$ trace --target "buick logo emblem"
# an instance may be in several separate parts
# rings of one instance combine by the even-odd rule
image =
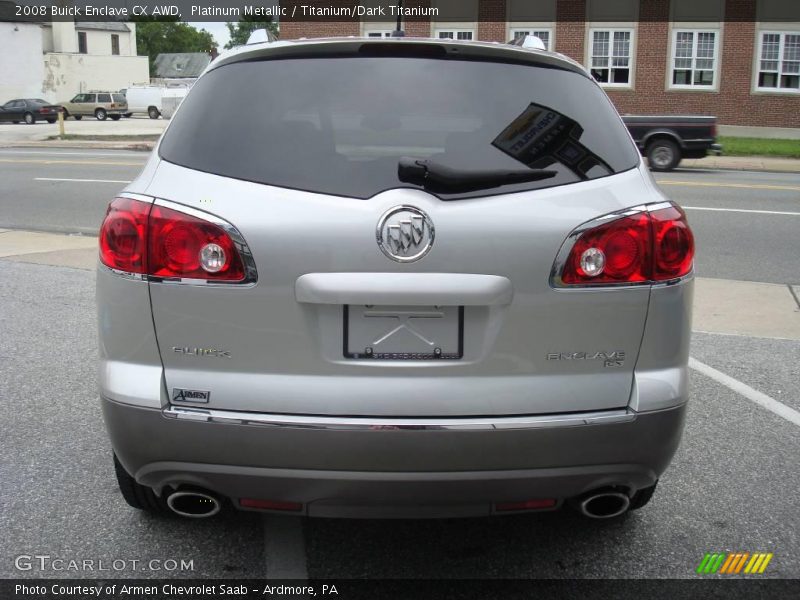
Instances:
[[[386,212],[378,222],[376,233],[377,243],[384,254],[391,259],[400,262],[413,262],[420,259],[428,253],[434,241],[434,229],[432,221],[426,213],[412,206],[397,206]]]

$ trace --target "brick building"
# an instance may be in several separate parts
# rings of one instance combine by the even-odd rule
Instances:
[[[623,114],[716,114],[721,124],[800,128],[800,0],[414,0],[405,2],[405,6],[439,8],[439,17],[408,17],[402,24],[407,36],[464,39],[503,42],[520,35],[535,34],[543,40],[547,48],[567,55],[589,68]],[[397,27],[394,21],[363,18],[355,20],[282,21],[280,34],[283,39],[348,35],[376,37],[387,36]],[[362,0],[364,7],[396,3]],[[326,0],[325,5],[351,4],[350,0]]]

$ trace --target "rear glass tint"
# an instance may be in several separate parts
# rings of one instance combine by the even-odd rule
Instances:
[[[126,96],[123,94],[112,94],[113,101],[118,103],[122,103],[126,102]]]
[[[259,60],[224,65],[206,74],[195,85],[174,118],[160,146],[160,157],[172,163],[215,174],[269,185],[365,199],[388,189],[417,186],[399,181],[396,168],[401,157],[414,157],[465,170],[545,168],[557,171],[556,177],[538,181],[505,185],[493,189],[438,196],[449,198],[472,197],[549,187],[606,176],[635,167],[640,158],[605,94],[588,77],[561,69],[493,62],[397,57],[342,57],[305,59]]]

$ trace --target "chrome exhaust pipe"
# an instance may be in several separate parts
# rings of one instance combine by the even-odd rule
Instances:
[[[593,492],[583,497],[579,503],[579,509],[584,516],[596,519],[604,519],[613,518],[621,515],[627,511],[630,505],[630,499],[627,494],[616,491],[601,491],[599,492]]]
[[[176,514],[188,518],[205,518],[212,517],[221,511],[221,502],[217,497],[207,492],[196,490],[186,490],[174,492],[167,497],[167,506]]]

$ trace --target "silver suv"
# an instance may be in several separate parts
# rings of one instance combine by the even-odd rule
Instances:
[[[216,59],[186,97],[142,173],[111,203],[101,229],[98,287],[102,405],[122,494],[132,507],[193,517],[211,516],[224,507],[317,516],[375,517],[464,516],[558,509],[566,503],[595,518],[615,517],[647,503],[680,442],[686,406],[694,243],[685,215],[658,190],[610,100],[582,67],[559,54],[496,44],[420,39],[348,39],[256,43]],[[229,119],[231,110],[249,117]]]

